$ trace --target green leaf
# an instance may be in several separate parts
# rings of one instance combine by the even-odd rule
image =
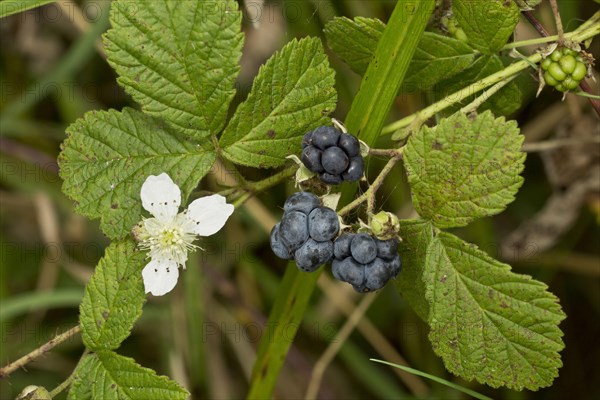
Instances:
[[[430,32],[424,32],[410,64],[401,90],[406,91],[424,90],[429,88],[439,81],[457,74],[469,66],[474,58],[474,53],[471,47],[461,41]],[[353,20],[343,17],[337,17],[326,24],[325,33],[329,45],[335,53],[347,63],[352,70],[360,74],[364,74],[386,25],[376,18],[368,18],[358,17]]]
[[[505,68],[501,58],[495,55],[493,56],[480,56],[465,70],[459,75],[440,81],[435,87],[433,91],[437,100],[440,100],[449,95],[467,86],[499,71]],[[519,109],[524,96],[519,84],[517,81],[512,81],[491,97],[479,107],[479,111],[491,110],[496,115],[507,115],[511,114]],[[458,104],[450,107],[443,111],[442,114],[448,116],[453,114],[463,106],[471,102],[477,96],[473,95],[463,100],[463,104]]]
[[[302,136],[308,131],[320,125],[328,123],[327,115],[335,109],[336,97],[334,72],[330,67],[319,38],[307,38],[299,41],[294,39],[272,57],[260,69],[247,100],[239,106],[221,138],[220,145],[226,158],[238,164],[261,168],[276,167],[284,163],[286,157],[297,152]]]
[[[500,213],[512,200],[524,180],[520,175],[524,167],[525,154],[520,151],[523,140],[516,123],[512,121],[505,121],[503,117],[495,119],[491,112],[487,111],[473,118],[469,118],[462,113],[458,113],[441,121],[435,128],[424,127],[409,139],[404,155],[408,178],[413,196],[413,204],[420,216],[431,221],[438,227],[457,227],[466,225],[475,219]]]
[[[513,1],[497,0],[454,0],[452,3],[452,9],[458,25],[462,28],[468,39],[468,43],[474,48],[484,54],[492,55],[498,51],[506,44],[513,32],[519,20],[520,13],[520,9]]]
[[[355,72],[362,75],[366,72],[368,65],[372,58],[378,43],[386,26],[381,20],[374,18],[357,17],[352,20],[346,17],[335,17],[325,25],[324,31],[328,45],[335,53],[340,58]]]
[[[229,104],[235,94],[234,83],[239,70],[239,62],[244,35],[240,32],[242,16],[235,1],[229,0],[215,2],[159,0],[143,2],[131,0],[119,0],[112,3],[111,14],[112,28],[104,35],[109,64],[119,73],[118,81],[135,100],[140,103],[146,113],[162,118],[190,137],[204,137],[210,134],[216,135],[224,126]]]
[[[147,176],[166,172],[181,188],[184,201],[201,179],[211,169],[216,157],[215,152],[204,150],[198,145],[186,140],[179,139],[174,131],[160,121],[133,109],[126,108],[121,112],[111,111],[90,112],[67,128],[68,137],[65,141],[59,159],[61,177],[64,181],[63,192],[77,202],[77,211],[91,218],[101,218],[101,230],[112,239],[123,238],[141,218],[140,189]]]
[[[74,377],[67,396],[67,400],[93,400],[92,386],[95,379],[96,369],[98,366],[98,361],[95,355],[84,355],[73,372]]]
[[[86,287],[84,297],[80,307],[80,322],[82,330],[82,337],[86,347],[93,350],[118,348],[122,341],[128,337],[135,322],[141,314],[145,296],[142,280],[141,270],[146,263],[146,254],[137,250],[132,240],[119,243],[113,243],[107,248],[104,256],[100,261]]]
[[[77,370],[81,370],[81,382],[77,381],[79,377],[78,375],[69,393],[69,400],[99,399],[140,400],[162,400],[166,399],[173,400],[186,400],[190,394],[175,382],[164,376],[159,376],[153,370],[139,366],[133,359],[122,356],[106,349],[93,354],[87,355]]]
[[[399,252],[404,266],[402,271],[394,281],[398,290],[411,307],[423,321],[427,321],[429,313],[429,305],[425,297],[425,284],[422,278],[425,268],[425,259],[428,248],[434,233],[434,228],[428,221],[421,219],[413,220],[402,220],[400,224],[400,235],[402,239],[399,248]]]
[[[451,372],[469,380],[474,378],[493,387],[504,386],[518,390],[526,389],[534,390],[551,385],[562,364],[559,353],[564,347],[558,325],[565,317],[556,297],[546,290],[546,285],[528,276],[512,273],[509,266],[493,259],[473,245],[465,242],[451,234],[442,232],[433,238],[428,248],[423,278],[426,288],[426,297],[431,307],[429,312],[430,338],[434,351],[443,358],[446,368]]]

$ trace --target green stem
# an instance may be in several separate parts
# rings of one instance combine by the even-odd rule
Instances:
[[[399,154],[392,158],[391,158],[381,171],[380,173],[367,190],[361,195],[353,201],[338,211],[337,213],[339,216],[343,216],[367,200],[370,204],[369,208],[373,208],[374,200],[375,195],[377,191],[383,183],[385,178],[391,171],[398,161],[403,157]]]
[[[474,101],[464,107],[460,109],[460,112],[465,114],[474,111],[479,107],[492,96],[516,77],[516,75],[505,79],[499,82],[486,91],[481,95],[477,97]]]
[[[292,177],[295,173],[297,169],[297,165],[287,167],[279,172],[265,179],[258,181],[252,182],[248,182],[247,187],[249,191],[256,192],[260,192],[269,189],[274,186],[275,186],[285,179]]]
[[[501,50],[508,50],[520,47],[542,44],[553,42],[558,39],[558,35],[548,36],[544,37],[531,39],[520,41],[513,42],[503,46]]]
[[[454,93],[416,113],[402,119],[384,127],[381,134],[388,134],[409,126],[413,124],[418,124],[422,121],[425,121],[441,111],[469,97],[475,93],[479,92],[493,85],[526,69],[530,66],[530,62],[536,64],[542,60],[542,53],[537,52],[523,60],[513,63],[504,69],[486,77]],[[580,42],[600,34],[600,24],[591,24],[584,29],[575,31],[565,35],[567,39]],[[392,137],[394,140],[406,135],[402,132],[396,132]],[[591,19],[598,19],[600,12],[595,14]]]

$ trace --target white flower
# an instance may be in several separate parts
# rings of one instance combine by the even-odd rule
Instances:
[[[146,293],[150,292],[156,296],[164,295],[173,289],[179,276],[178,266],[185,268],[188,251],[192,251],[199,247],[193,243],[197,236],[209,236],[219,231],[224,225],[234,210],[233,205],[226,203],[226,199],[222,196],[217,194],[197,199],[192,202],[184,212],[177,214],[181,201],[181,192],[179,188],[165,172],[157,176],[150,175],[143,184],[140,192],[143,208],[152,214],[155,218],[144,218],[134,231],[141,249],[149,250],[148,256],[152,260],[144,267],[142,274]]]

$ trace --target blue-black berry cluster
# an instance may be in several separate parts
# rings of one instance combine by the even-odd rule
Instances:
[[[302,141],[302,154],[301,159],[303,163],[309,170],[318,175],[323,182],[330,185],[336,185],[346,181],[356,181],[360,179],[364,171],[364,160],[360,153],[360,145],[357,138],[349,134],[340,132],[338,129],[328,126],[322,126],[305,134]]]
[[[335,211],[322,205],[318,197],[308,192],[297,192],[289,197],[284,204],[284,214],[280,223],[276,224],[271,232],[270,241],[273,252],[279,257],[285,259],[294,259],[299,269],[308,272],[313,272],[321,265],[330,262],[333,256],[333,240],[339,232],[339,220]]]
[[[366,233],[344,234],[334,241],[334,258],[332,264],[332,271],[335,278],[350,284],[359,292],[367,292],[381,289],[391,278],[395,278],[401,270],[401,261],[398,251],[398,239],[380,240]]]

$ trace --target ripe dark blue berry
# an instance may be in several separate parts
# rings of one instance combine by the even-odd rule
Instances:
[[[376,258],[373,262],[365,266],[365,280],[364,287],[369,291],[374,291],[383,288],[390,278],[390,270],[387,264],[384,260],[380,258]]]
[[[376,240],[377,248],[377,256],[386,260],[391,260],[398,255],[398,240],[394,239],[387,240]]]
[[[353,258],[358,262],[362,264],[367,264],[373,261],[377,256],[377,246],[374,239],[369,235],[365,233],[360,233],[355,236],[352,241],[350,249]]]
[[[302,152],[301,159],[304,165],[311,171],[317,173],[324,172],[325,170],[322,164],[322,154],[323,152],[314,146],[309,145],[304,148]]]
[[[288,197],[284,205],[284,212],[288,213],[292,211],[300,211],[307,215],[315,208],[321,205],[319,198],[313,194],[309,192],[297,192]]]
[[[354,239],[355,234],[343,234],[337,238],[334,243],[334,254],[336,258],[341,259],[351,256],[350,247],[353,237]]]
[[[302,143],[302,147],[303,149],[308,146],[312,144],[312,135],[313,131],[310,131],[303,136]]]
[[[321,126],[304,135],[302,142],[302,152],[301,159],[306,168],[314,173],[319,175],[321,181],[329,185],[337,185],[344,181],[357,181],[362,177],[364,170],[364,161],[360,153],[360,144],[357,138],[347,133],[342,133],[334,127]]]
[[[336,185],[341,184],[343,180],[341,176],[339,175],[335,175],[325,172],[319,175],[322,182],[323,182],[329,185]]]
[[[284,214],[280,223],[275,225],[271,233],[271,248],[278,257],[286,259],[295,259],[298,268],[307,272],[315,271],[320,265],[327,263],[333,258],[334,250],[333,240],[339,232],[339,220],[335,211],[322,205],[318,197],[308,192],[299,192],[289,196],[284,205]]]
[[[290,211],[292,212],[285,213],[280,224],[279,233],[280,231],[280,238],[287,244],[288,248],[294,251],[298,249],[309,237],[308,228],[308,219],[305,213],[298,211]]]
[[[309,215],[309,234],[314,240],[322,242],[333,240],[339,231],[339,220],[336,212],[329,208],[322,206],[314,209]]]
[[[317,269],[321,265],[330,261],[333,256],[333,243],[330,241],[320,242],[310,238],[295,252],[295,256],[294,258],[298,267],[305,272],[312,272]]]
[[[348,167],[349,163],[349,159],[345,152],[341,148],[337,147],[330,147],[323,151],[321,158],[321,163],[325,171],[333,175],[338,175],[344,172]]]
[[[340,131],[333,127],[326,126],[322,126],[315,129],[312,134],[312,144],[318,148],[324,150],[330,147],[337,145],[338,140],[340,136]]]
[[[354,157],[360,155],[360,146],[359,142],[357,138],[351,135],[346,133],[342,133],[340,137],[338,142],[338,146],[350,157]]]
[[[365,271],[364,266],[355,261],[352,257],[348,257],[341,260],[335,259],[332,262],[332,272],[335,278],[353,285],[357,291],[361,291],[365,278]]]
[[[353,182],[358,180],[362,177],[364,170],[364,160],[361,155],[352,157],[346,170],[342,175],[343,180]]]
[[[334,258],[332,262],[332,271],[335,278],[351,284],[358,292],[366,292],[378,290],[384,287],[387,282],[398,275],[401,269],[401,261],[398,252],[398,239],[392,239],[383,241],[365,233],[357,234],[343,234],[334,241]]]
[[[279,235],[279,224],[276,224],[274,228],[272,229],[270,237],[270,241],[271,247],[273,251],[279,258],[286,259],[293,259],[294,257],[287,245],[283,243]]]

